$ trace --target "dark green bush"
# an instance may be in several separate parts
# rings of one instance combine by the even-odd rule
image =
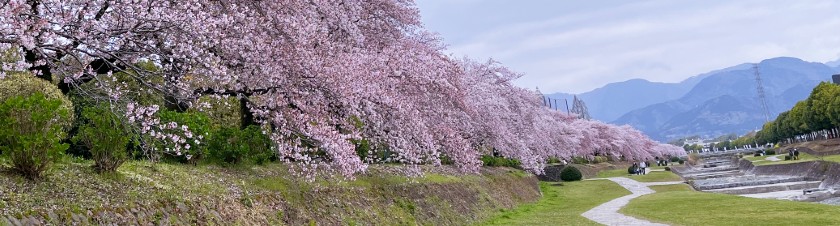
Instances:
[[[88,107],[83,110],[81,119],[84,123],[78,128],[78,133],[72,138],[73,142],[88,149],[95,163],[94,168],[99,172],[114,171],[123,163],[128,159],[129,155],[126,147],[131,139],[127,129],[119,117],[114,114],[104,106],[98,107]]]
[[[262,164],[276,158],[270,147],[270,140],[268,136],[262,133],[262,129],[256,126],[250,126],[243,130],[235,128],[223,128],[214,133],[208,143],[208,153],[207,158],[211,161],[219,163],[232,165],[245,163],[248,164]]]
[[[260,165],[271,161],[276,160],[276,153],[271,150],[271,141],[268,135],[263,133],[263,129],[257,126],[252,125],[240,131],[243,139],[241,140],[245,141],[245,146],[247,146],[249,155],[246,159],[250,161],[251,163],[260,164]]]
[[[632,166],[629,166],[627,170],[628,174],[635,174],[637,167],[630,165]]]
[[[349,141],[355,146],[355,150],[357,154],[363,161],[369,158],[371,153],[371,148],[369,140],[365,139],[353,139]]]
[[[676,162],[680,161],[680,158],[678,157],[672,157],[668,160],[671,162]]]
[[[489,155],[480,156],[484,166],[497,167],[506,167],[519,168],[521,164],[522,163],[518,160],[510,158],[500,157],[496,157]]]
[[[791,160],[791,156],[787,155],[785,155],[784,158],[785,161]]]
[[[441,154],[440,157],[440,163],[443,165],[452,165],[454,164],[454,160],[452,160],[452,158],[445,154]]]
[[[671,171],[671,168],[667,166],[663,168],[665,169],[663,170],[667,171]]]
[[[681,165],[684,164],[684,160],[681,159],[677,162]]]
[[[774,150],[767,150],[766,153],[766,155],[776,155],[776,151]]]
[[[15,96],[7,99],[0,104],[0,152],[11,161],[13,169],[27,178],[34,179],[40,178],[42,173],[53,162],[59,159],[68,145],[61,142],[65,135],[63,128],[70,116],[69,109],[61,107],[63,103],[61,99],[48,98],[39,91],[30,96]]]
[[[582,179],[582,175],[581,173],[576,167],[572,166],[567,166],[565,167],[564,167],[560,174],[561,180],[566,181],[577,181]]]

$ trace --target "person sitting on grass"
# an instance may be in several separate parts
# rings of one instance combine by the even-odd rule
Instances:
[[[632,171],[633,174],[638,175],[639,175],[639,168],[638,163],[633,163],[631,167]]]

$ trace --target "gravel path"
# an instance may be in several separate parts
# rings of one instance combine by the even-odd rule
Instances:
[[[766,159],[766,160],[775,162],[776,161],[781,161],[781,159],[777,158],[782,155],[774,155],[772,156],[764,158]]]
[[[584,217],[604,225],[627,225],[662,226],[666,224],[654,223],[649,221],[637,219],[629,216],[624,215],[618,212],[622,207],[629,203],[629,201],[637,197],[648,194],[655,193],[655,191],[646,186],[677,184],[683,183],[682,181],[672,182],[660,182],[642,183],[628,178],[618,177],[614,177],[612,178],[605,178],[620,185],[631,192],[632,194],[621,197],[615,199],[597,206],[592,209],[581,214]]]

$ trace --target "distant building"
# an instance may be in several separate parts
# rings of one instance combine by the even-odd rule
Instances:
[[[836,74],[832,76],[833,82],[833,83],[838,84],[840,84],[840,74]]]

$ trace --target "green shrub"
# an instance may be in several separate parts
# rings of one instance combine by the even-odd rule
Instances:
[[[635,174],[637,167],[632,165],[630,166],[629,166],[627,170],[628,174]]]
[[[67,149],[68,145],[61,142],[65,135],[63,127],[67,122],[70,114],[69,109],[61,107],[63,103],[60,99],[48,98],[43,93],[36,93],[30,96],[17,96],[8,98],[0,104],[0,149],[5,157],[11,161],[14,170],[26,177],[32,179],[40,178],[42,172],[46,170],[49,165],[61,157],[63,151]]]
[[[766,153],[766,155],[776,155],[776,151],[771,149],[772,150],[767,150]]]
[[[484,166],[497,167],[505,167],[520,168],[521,162],[518,160],[510,158],[500,157],[496,157],[489,155],[480,156]]]
[[[240,145],[239,129],[227,127],[214,132],[210,139],[206,142],[208,145],[207,159],[221,163],[236,164],[247,155],[246,151]]]
[[[218,163],[235,165],[236,164],[249,163],[262,164],[276,158],[275,152],[271,151],[270,144],[271,141],[267,135],[262,133],[262,129],[256,126],[250,126],[243,130],[235,128],[223,128],[214,133],[208,143],[208,159]]]
[[[349,141],[355,146],[355,150],[360,159],[365,160],[369,158],[370,153],[371,149],[369,140],[365,139],[353,139]]]
[[[663,170],[667,171],[671,171],[671,168],[667,166],[663,168],[665,169]]]
[[[440,163],[443,165],[452,165],[454,164],[454,160],[452,160],[452,158],[447,155],[442,153],[439,158],[440,158]]]
[[[276,153],[271,150],[271,141],[268,135],[264,133],[263,129],[257,126],[252,125],[239,132],[241,132],[242,140],[246,143],[243,145],[247,146],[249,155],[247,158],[251,163],[260,164],[260,165],[266,163],[270,161],[276,160]]]
[[[201,113],[209,118],[210,126],[214,131],[225,127],[234,127],[239,128],[241,123],[241,115],[239,107],[239,100],[235,97],[227,97],[217,98],[209,96],[204,96],[199,98],[198,98],[195,105],[198,106],[207,105],[208,107],[203,109]],[[191,108],[188,112],[194,111],[195,108]]]
[[[608,161],[607,157],[603,156],[595,156],[593,159],[594,163],[601,163],[606,162]]]
[[[588,164],[589,162],[590,161],[585,158],[581,157],[573,157],[572,159],[572,163],[577,164]]]
[[[190,149],[183,151],[182,155],[168,156],[171,158],[179,162],[185,163],[189,162],[193,163],[198,160],[202,159],[208,151],[208,144],[201,139],[196,139],[199,137],[206,138],[211,136],[210,132],[211,130],[210,121],[204,113],[200,112],[179,112],[167,110],[162,110],[158,112],[162,125],[173,121],[174,122],[182,126],[187,126],[188,130],[192,133],[192,138],[187,139],[187,144],[189,144]],[[168,131],[174,133],[183,137],[187,137],[183,130],[179,129]],[[161,145],[158,150],[163,150],[167,148],[173,149],[175,147],[171,145],[165,146]]]
[[[119,117],[118,117],[105,107],[87,107],[83,110],[81,119],[84,123],[78,128],[78,133],[72,138],[73,142],[86,148],[90,151],[91,156],[95,163],[94,167],[98,172],[115,171],[129,156],[126,147],[131,139],[127,129]]]
[[[681,165],[684,164],[684,160],[681,159],[677,162]]]
[[[561,180],[566,181],[577,181],[582,179],[582,175],[581,173],[576,167],[572,166],[567,166],[565,167],[564,167],[560,174]]]
[[[676,157],[672,157],[668,160],[671,162],[676,162],[680,161],[680,158],[675,156]]]
[[[785,155],[784,158],[785,161],[791,160],[791,156],[787,155]]]
[[[57,86],[49,82],[34,76],[30,73],[10,72],[6,72],[6,77],[0,80],[0,103],[1,103],[12,97],[18,96],[27,97],[31,96],[37,93],[41,93],[46,99],[59,101],[61,103],[54,109],[66,110],[69,115],[63,117],[60,123],[65,131],[69,130],[72,125],[74,115],[71,114],[73,110],[73,103],[64,95],[60,91]]]

